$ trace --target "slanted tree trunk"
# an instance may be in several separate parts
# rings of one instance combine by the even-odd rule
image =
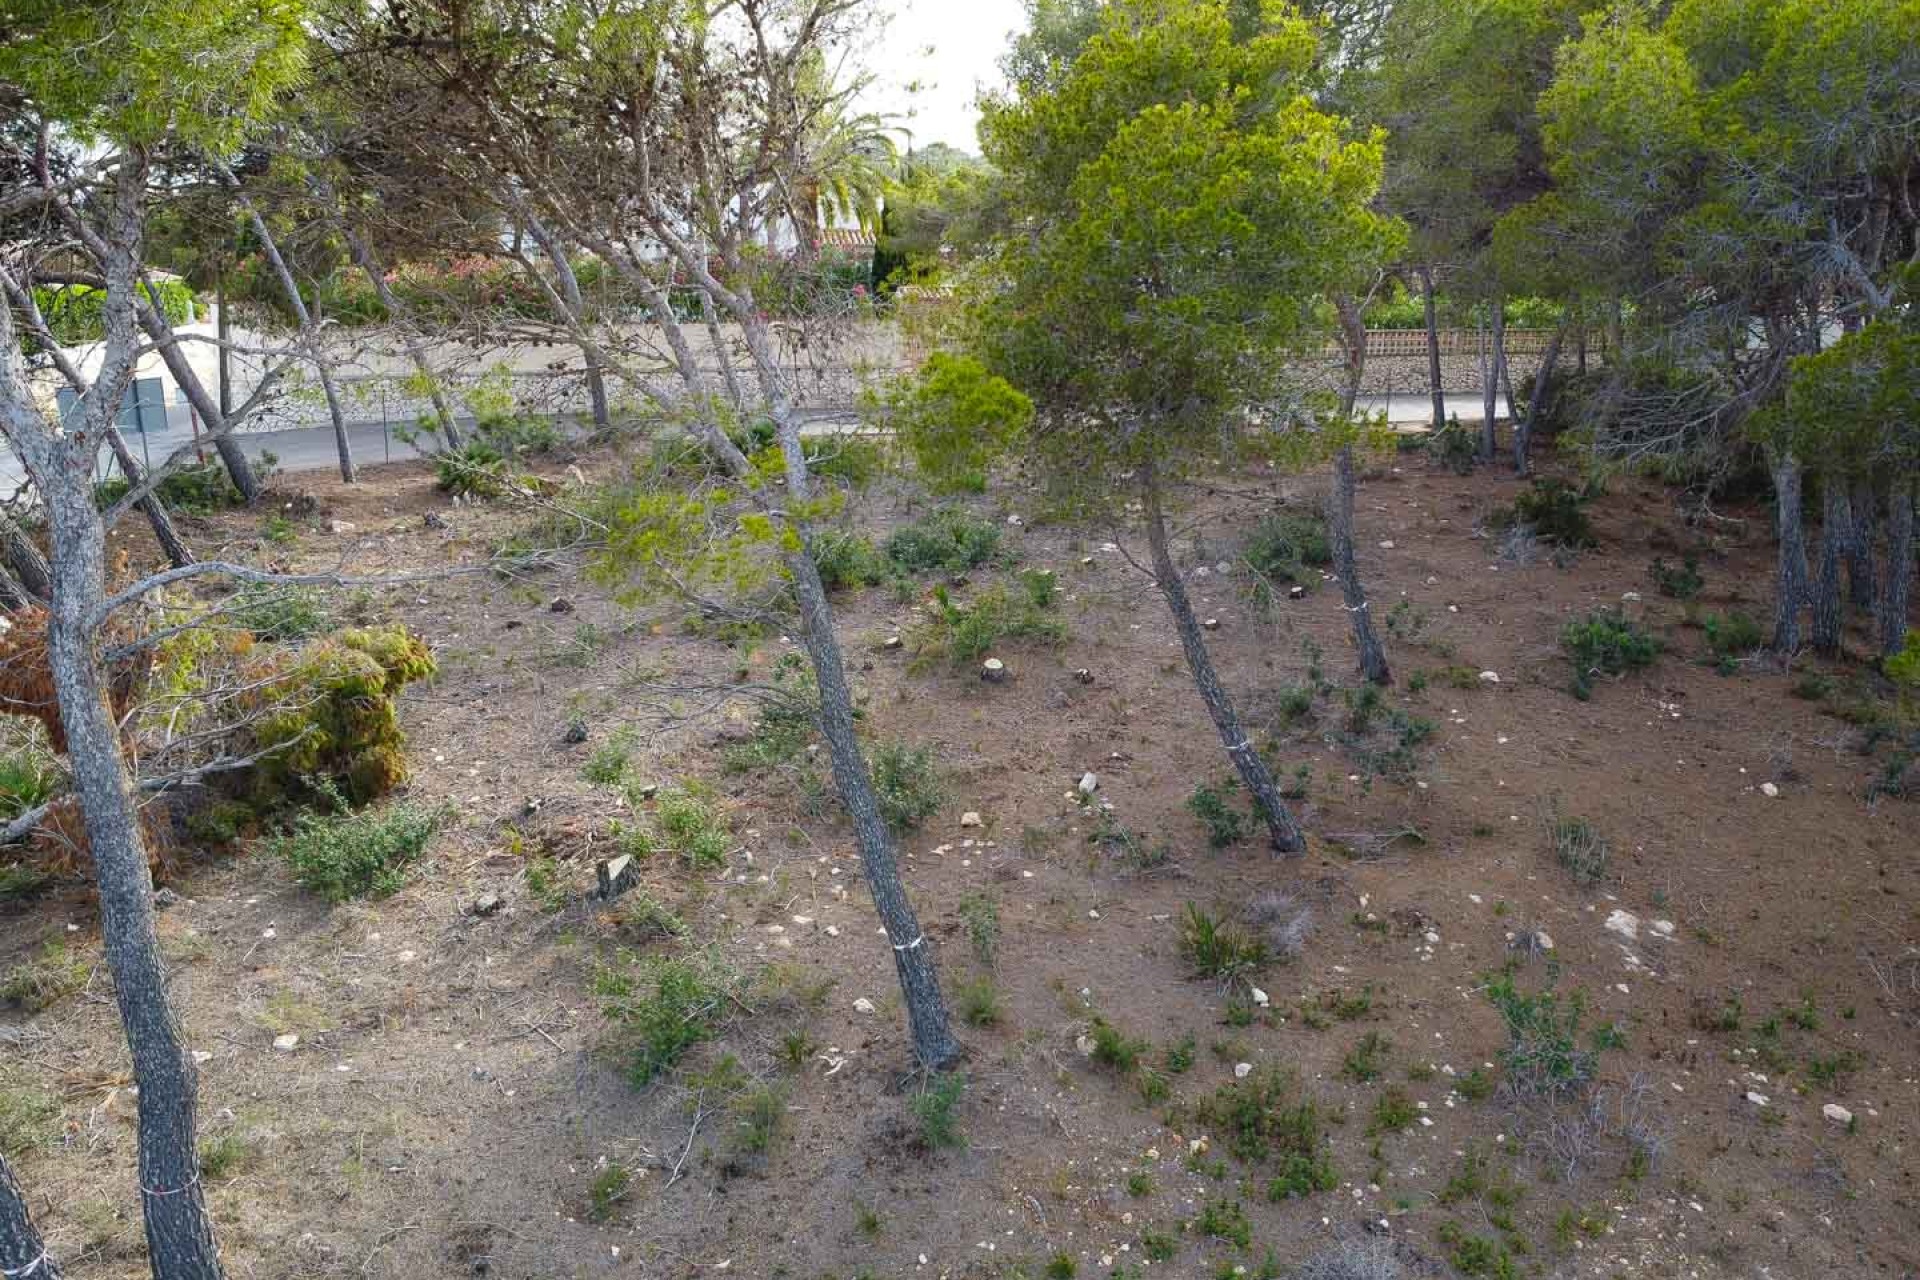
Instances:
[[[0,1153],[0,1275],[12,1280],[60,1280],[60,1267],[48,1252],[34,1223],[23,1193],[4,1155]]]
[[[231,325],[224,283],[224,271],[216,258],[215,292],[216,296],[217,383],[218,405],[222,418],[230,417],[232,413],[231,340]]]
[[[931,948],[901,881],[893,840],[879,812],[876,793],[855,730],[852,701],[830,604],[809,548],[786,557],[802,614],[802,639],[814,671],[820,695],[820,726],[828,747],[835,783],[853,824],[867,883],[892,951],[897,979],[905,998],[916,1058],[926,1070],[940,1070],[956,1060],[961,1049],[953,1036]],[[797,449],[798,433],[789,427],[782,430],[782,438],[792,434]]]
[[[210,395],[182,351],[170,324],[162,313],[142,298],[137,309],[140,325],[154,344],[163,363],[204,423],[225,469],[244,502],[251,504],[258,499],[262,487],[244,450],[231,433],[228,417]]]
[[[1490,347],[1486,363],[1485,385],[1483,389],[1483,418],[1481,438],[1481,455],[1483,461],[1492,462],[1497,450],[1497,433],[1496,422],[1504,352],[1504,298],[1497,296],[1491,302]]]
[[[1878,638],[1880,651],[1884,657],[1900,652],[1906,641],[1911,585],[1914,574],[1914,488],[1911,478],[1898,477],[1889,492],[1885,581],[1878,603]]]
[[[571,328],[584,330],[586,323],[586,308],[578,280],[564,247],[544,223],[520,201],[515,212],[524,219],[527,230],[548,260],[559,286],[557,295]],[[596,342],[580,342],[590,400],[593,425],[596,432],[604,432],[610,427],[610,412],[600,348]]]
[[[1770,648],[1778,655],[1790,656],[1801,648],[1800,611],[1806,594],[1807,564],[1802,523],[1802,474],[1800,461],[1784,451],[1769,460],[1776,493],[1776,516],[1778,549],[1774,630]]]
[[[1513,411],[1514,401],[1510,362],[1507,351],[1504,312],[1504,298],[1502,298],[1498,324],[1494,336],[1494,355],[1496,375],[1502,399],[1510,417]],[[1497,414],[1502,401],[1497,399],[1495,408]]]
[[[1823,524],[1818,568],[1812,595],[1812,644],[1816,652],[1825,657],[1836,657],[1841,653],[1844,613],[1840,581],[1844,550],[1851,540],[1851,516],[1848,490],[1837,475],[1823,476]]]
[[[347,243],[350,255],[371,284],[390,319],[399,326],[405,352],[428,389],[439,432],[449,450],[456,451],[463,447],[464,439],[444,389],[433,369],[423,341],[411,327],[409,311],[394,293],[370,248],[363,238],[349,228],[343,218],[335,218],[334,223]],[[333,197],[330,189],[322,186],[319,191],[330,203]]]
[[[1357,567],[1353,527],[1355,488],[1354,458],[1350,444],[1339,449],[1334,462],[1333,482],[1328,493],[1327,516],[1334,572],[1339,579],[1363,678],[1381,686],[1392,682],[1383,646],[1374,627],[1368,601]],[[1351,423],[1365,369],[1367,353],[1364,318],[1355,299],[1344,293],[1336,295],[1347,372],[1341,391],[1341,428],[1346,429]]]
[[[744,407],[745,402],[743,393],[711,294],[702,289],[700,296],[703,318],[714,353],[715,359],[731,404],[737,411]]]
[[[20,584],[11,572],[0,564],[0,610],[11,613],[38,603]]]
[[[252,227],[295,315],[303,341],[322,387],[334,431],[340,472],[343,482],[350,484],[356,482],[356,471],[345,417],[333,375],[332,367],[323,350],[317,326],[296,281],[264,219],[250,201],[242,196],[239,203],[248,216]],[[229,184],[235,181],[231,172],[224,172]]]
[[[1539,368],[1524,416],[1513,425],[1513,453],[1516,475],[1524,477],[1530,473],[1530,452],[1532,436],[1552,392],[1553,378],[1566,328],[1564,324],[1550,337]]]
[[[1429,265],[1421,267],[1419,272],[1423,287],[1424,317],[1427,341],[1429,383],[1432,406],[1432,427],[1437,431],[1446,425],[1445,405],[1433,268]]]
[[[855,731],[852,699],[831,607],[812,554],[809,530],[799,524],[800,546],[784,557],[801,611],[803,644],[813,668],[820,697],[820,727],[827,744],[836,786],[853,823],[865,877],[890,945],[907,1010],[916,1058],[926,1070],[943,1069],[959,1056],[932,953],[901,880],[894,843],[881,817],[871,775]],[[656,231],[692,277],[741,324],[762,397],[773,420],[785,465],[788,502],[803,504],[813,490],[797,420],[790,412],[766,329],[750,295],[728,290],[714,277],[703,254],[668,228],[656,224]],[[706,378],[660,284],[609,244],[595,245],[640,292],[665,337],[682,380],[697,403],[708,400]],[[734,475],[744,477],[751,465],[706,413],[695,424],[711,450]]]
[[[5,511],[0,511],[0,556],[24,590],[39,601],[45,602],[51,594],[50,569],[39,548],[18,524]]]
[[[57,572],[48,628],[48,658],[95,871],[105,951],[139,1089],[139,1174],[152,1271],[167,1280],[218,1280],[221,1272],[197,1165],[195,1074],[169,1004],[154,922],[153,888],[132,786],[109,705],[95,640],[95,613],[104,598],[104,532],[87,494],[70,485],[67,492],[45,492]]]
[[[1199,693],[1238,773],[1266,821],[1275,850],[1295,854],[1304,852],[1305,840],[1266,763],[1250,742],[1231,698],[1218,677],[1180,574],[1171,554],[1156,467],[1149,461],[1140,468],[1147,531],[1156,586],[1166,599]]]
[[[1846,556],[1849,597],[1854,607],[1864,610],[1874,610],[1879,586],[1875,557],[1877,496],[1871,480],[1862,478],[1853,484],[1851,499],[1852,520]]]
[[[194,563],[194,557],[178,534],[164,503],[157,492],[150,492],[136,504],[147,518],[157,541],[173,566],[181,567]],[[143,483],[146,473],[134,457],[117,427],[108,424],[105,432],[109,445],[122,472],[130,487],[137,488]]]

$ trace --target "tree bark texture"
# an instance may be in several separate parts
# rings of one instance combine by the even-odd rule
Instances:
[[[1269,767],[1250,742],[1232,700],[1219,679],[1179,571],[1171,555],[1158,478],[1151,461],[1141,467],[1146,524],[1156,584],[1167,601],[1190,668],[1202,700],[1239,775],[1265,819],[1275,850],[1296,855],[1305,851],[1305,838],[1281,794]]]
[[[1513,431],[1513,453],[1516,476],[1526,477],[1530,472],[1530,452],[1532,436],[1552,392],[1553,379],[1565,332],[1564,324],[1551,335],[1540,365],[1524,416],[1516,422]]]
[[[148,520],[157,541],[174,567],[183,567],[194,562],[194,557],[180,537],[158,492],[150,492],[136,504]],[[134,457],[117,427],[108,425],[105,432],[109,445],[122,472],[130,487],[137,488],[143,483],[146,473]]]
[[[1879,586],[1875,557],[1877,495],[1871,481],[1863,479],[1854,483],[1851,504],[1852,522],[1846,554],[1848,584],[1850,600],[1857,609],[1870,610],[1875,607]]]
[[[165,317],[143,299],[138,306],[139,323],[156,347],[161,360],[204,424],[228,474],[244,502],[252,504],[260,495],[261,485],[243,449],[230,431],[226,415],[210,395],[181,350],[178,341]]]
[[[297,283],[264,219],[251,202],[243,198],[241,203],[295,315],[301,334],[323,390],[335,436],[340,472],[343,482],[351,484],[357,479],[344,412],[333,376],[331,364],[324,354],[316,325]]]
[[[196,1134],[196,1077],[167,998],[164,969],[154,928],[153,888],[133,790],[109,705],[95,641],[94,615],[104,596],[104,533],[89,496],[79,483],[44,490],[57,570],[48,628],[48,658],[95,870],[105,951],[139,1089],[139,1177],[152,1270],[162,1280],[219,1280],[221,1271],[198,1172]]]
[[[852,822],[867,883],[892,951],[897,979],[905,999],[916,1059],[927,1070],[940,1070],[956,1060],[961,1049],[953,1036],[929,940],[924,933],[901,880],[893,839],[880,813],[870,772],[856,736],[851,693],[828,599],[810,550],[803,550],[787,556],[802,614],[803,640],[814,670],[820,694],[820,725],[827,745],[837,788]]]
[[[1363,677],[1372,683],[1384,685],[1392,681],[1383,646],[1374,627],[1364,587],[1357,569],[1353,530],[1355,471],[1351,445],[1343,447],[1335,457],[1333,483],[1329,491],[1327,517],[1335,574],[1339,578]],[[1335,298],[1341,329],[1347,374],[1341,390],[1342,428],[1349,426],[1364,376],[1367,352],[1364,318],[1355,299],[1343,292]]]
[[[1497,453],[1497,431],[1496,424],[1504,351],[1504,298],[1497,297],[1492,301],[1489,345],[1483,391],[1483,418],[1481,434],[1481,455],[1483,461],[1491,462]]]
[[[10,1280],[60,1280],[60,1267],[48,1252],[34,1223],[24,1195],[4,1156],[0,1154],[0,1275]]]
[[[1882,656],[1898,653],[1905,645],[1911,586],[1914,574],[1914,490],[1911,480],[1898,479],[1891,488],[1888,501],[1885,579],[1878,603],[1878,641]]]
[[[1800,610],[1806,594],[1807,567],[1802,516],[1802,473],[1799,461],[1787,453],[1771,459],[1770,466],[1776,492],[1777,560],[1775,621],[1771,649],[1778,655],[1791,655],[1801,648]]]
[[[0,551],[13,575],[27,592],[41,602],[47,601],[51,593],[51,579],[49,566],[39,548],[20,526],[4,512],[0,512]]]
[[[1437,431],[1446,425],[1445,404],[1437,316],[1434,276],[1431,265],[1420,268],[1423,291],[1424,319],[1427,337],[1428,370],[1432,410],[1432,427]]]
[[[1825,657],[1837,657],[1841,652],[1844,623],[1844,609],[1841,588],[1841,572],[1845,549],[1852,537],[1850,503],[1847,489],[1836,476],[1823,479],[1823,523],[1818,568],[1812,592],[1812,644],[1815,651]]]

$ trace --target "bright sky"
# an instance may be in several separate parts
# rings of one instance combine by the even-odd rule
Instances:
[[[866,62],[878,79],[865,98],[870,109],[899,117],[898,123],[910,132],[914,147],[938,140],[977,154],[975,98],[980,87],[999,84],[998,61],[1014,31],[1026,26],[1021,0],[876,0],[876,8],[892,17]]]

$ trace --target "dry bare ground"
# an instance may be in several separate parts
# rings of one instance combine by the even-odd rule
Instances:
[[[1213,850],[1187,798],[1228,774],[1162,607],[1112,531],[1049,525],[1028,491],[1002,487],[973,504],[1026,567],[1056,570],[1064,643],[1006,645],[1007,682],[912,658],[932,579],[839,596],[871,738],[932,748],[947,803],[904,841],[906,875],[950,986],[972,1014],[955,1146],[928,1151],[891,970],[846,832],[808,782],[805,752],[773,772],[726,772],[788,642],[693,633],[676,611],[635,613],[576,571],[447,579],[376,597],[370,606],[429,637],[442,674],[404,697],[416,799],[454,812],[407,886],[386,900],[328,908],[259,852],[191,861],[160,920],[177,1003],[199,1055],[213,1206],[234,1277],[934,1276],[1283,1275],[1330,1246],[1353,1266],[1313,1276],[1450,1274],[1663,1277],[1920,1275],[1916,1060],[1920,1053],[1920,817],[1911,801],[1865,799],[1872,770],[1826,704],[1790,696],[1795,677],[1753,662],[1718,675],[1682,605],[1656,595],[1645,568],[1652,555],[1699,554],[1708,587],[1694,612],[1767,610],[1764,512],[1687,527],[1657,486],[1626,480],[1594,507],[1602,545],[1567,564],[1502,562],[1479,517],[1517,489],[1499,476],[1454,477],[1411,458],[1384,465],[1359,491],[1362,562],[1399,680],[1379,708],[1355,709],[1339,592],[1258,603],[1237,550],[1277,497],[1308,506],[1318,477],[1230,476],[1198,503],[1186,558],[1224,672],[1291,779],[1302,767],[1311,854],[1278,860],[1251,842]],[[18,1165],[53,1245],[82,1280],[143,1274],[127,1064],[103,968],[40,1013],[0,1012],[0,1089],[26,1145]],[[281,561],[395,570],[477,560],[526,517],[505,505],[451,508],[423,464],[403,464],[350,489],[302,478],[321,503]],[[699,954],[741,979],[712,1012],[716,1033],[645,1089],[629,1085],[595,979],[623,955]],[[1597,1054],[1597,1079],[1552,1105],[1511,1096],[1507,1032],[1486,983],[1506,970],[1520,992],[1585,993],[1576,1048]],[[594,865],[647,810],[691,778],[710,785],[733,833],[719,867],[655,855],[619,903],[588,902]],[[1567,620],[1623,602],[1668,641],[1659,663],[1574,700],[1557,636]],[[1199,976],[1180,944],[1188,904],[1232,922],[1254,903],[1280,954],[1231,983]],[[61,942],[84,963],[99,949],[85,893],[6,908],[0,970]],[[1325,1143],[1291,1166],[1269,1109],[1266,1159],[1221,1104],[1277,1080],[1292,1071]],[[1584,886],[1556,861],[1544,814],[1584,818],[1612,850],[1604,877]],[[926,499],[887,489],[868,506],[876,535],[926,510]],[[236,512],[196,530],[201,545],[256,543],[260,515]],[[629,750],[626,792],[582,777],[613,743]],[[1316,665],[1334,688],[1298,707]],[[962,600],[1008,573],[975,571]]]

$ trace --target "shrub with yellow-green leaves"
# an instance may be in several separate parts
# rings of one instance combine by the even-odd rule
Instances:
[[[291,654],[278,654],[268,660],[278,669],[264,680],[264,715],[254,731],[256,750],[281,747],[261,761],[256,779],[256,794],[278,800],[301,786],[328,783],[354,805],[364,804],[392,790],[408,776],[394,698],[405,685],[434,675],[435,663],[426,643],[402,626],[343,630]]]

